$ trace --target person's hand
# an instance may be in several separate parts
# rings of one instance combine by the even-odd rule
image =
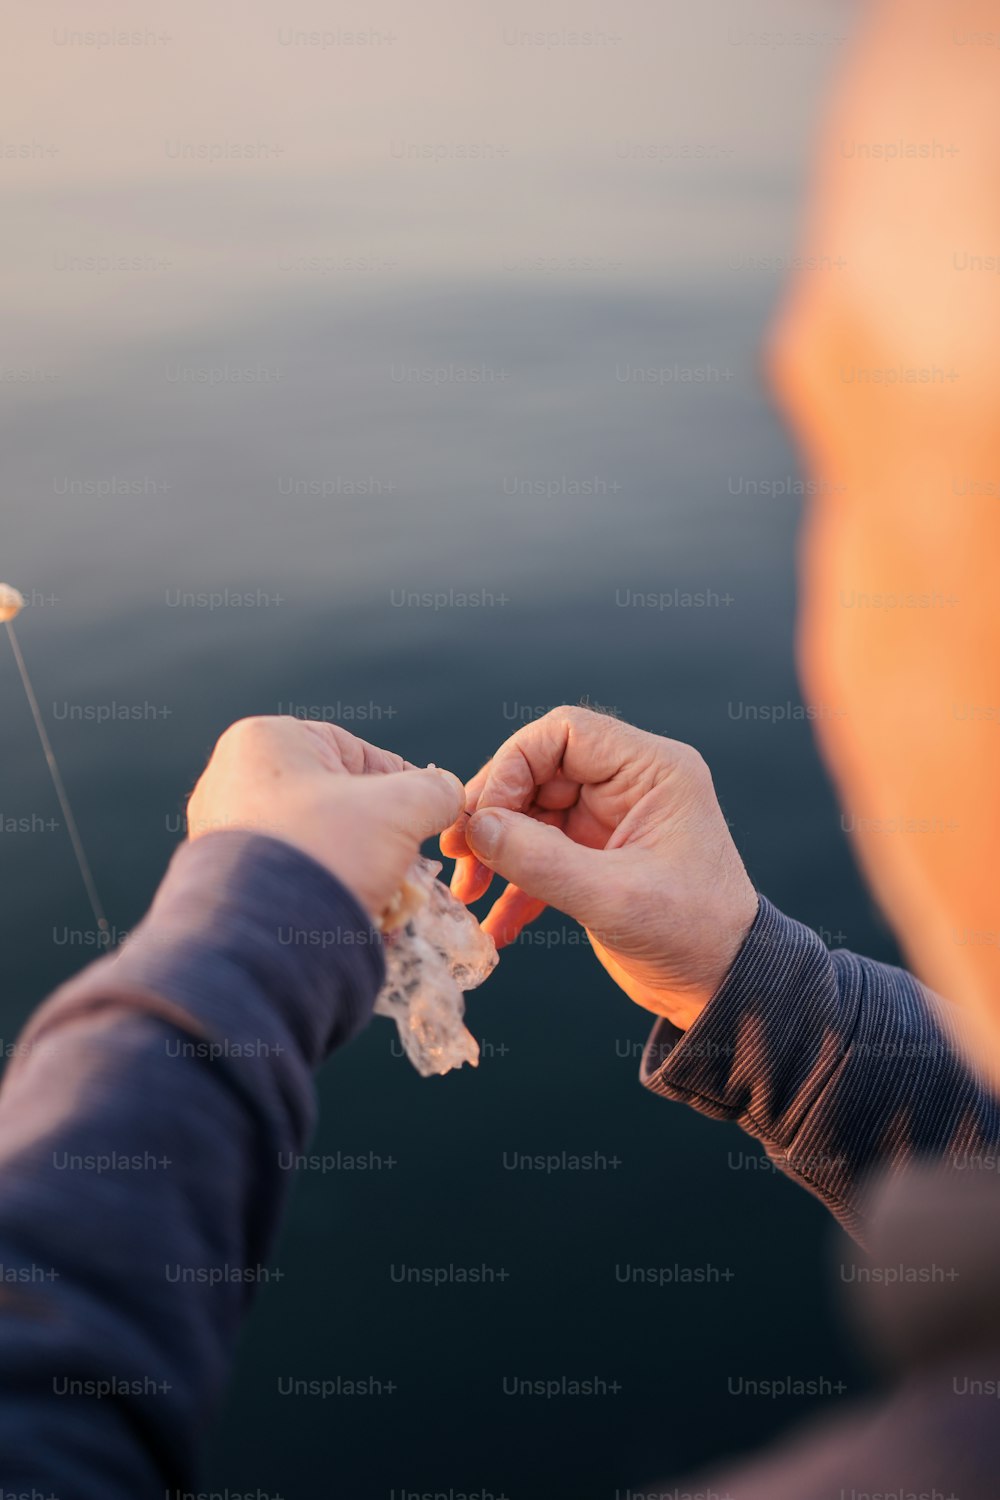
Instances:
[[[705,762],[693,748],[582,708],[559,708],[515,733],[467,786],[466,813],[441,836],[442,852],[457,859],[451,889],[467,903],[485,894],[496,871],[510,882],[483,924],[502,948],[549,904],[584,924],[600,962],[630,998],[685,1030],[721,985],[756,915],[758,899],[730,835]]]
[[[462,783],[450,773],[436,768],[417,769],[399,757],[360,740],[338,726],[301,721],[290,717],[263,717],[241,720],[224,732],[188,803],[188,832],[191,839],[219,830],[251,830],[288,842],[321,863],[350,888],[375,919],[397,892],[423,841],[453,821],[465,801]]]

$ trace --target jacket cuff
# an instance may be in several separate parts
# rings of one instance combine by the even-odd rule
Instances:
[[[812,930],[786,917],[761,895],[757,916],[726,980],[686,1033],[664,1020],[656,1024],[643,1053],[640,1081],[654,1093],[687,1103],[708,1116],[739,1121],[754,1134],[779,1146],[788,1143],[843,1056],[858,1014],[861,986],[838,987],[828,948]]]

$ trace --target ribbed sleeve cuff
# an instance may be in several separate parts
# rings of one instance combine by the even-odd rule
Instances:
[[[778,1145],[789,1140],[842,1057],[858,1014],[859,986],[839,991],[828,950],[816,933],[782,914],[762,895],[756,919],[724,983],[692,1026],[684,1033],[665,1020],[656,1024],[642,1056],[641,1083],[657,1094],[685,1102],[713,1117],[737,1120]]]

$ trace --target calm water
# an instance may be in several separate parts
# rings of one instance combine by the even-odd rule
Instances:
[[[178,837],[182,802],[217,734],[237,715],[291,711],[323,712],[418,761],[436,760],[467,776],[527,716],[583,696],[703,749],[754,879],[785,910],[877,958],[893,952],[856,876],[807,726],[752,716],[796,700],[791,644],[796,500],[750,492],[795,470],[757,376],[757,347],[781,279],[737,267],[739,254],[789,249],[810,98],[830,58],[780,60],[724,43],[734,8],[710,6],[683,73],[724,69],[729,102],[684,93],[684,129],[736,140],[743,155],[654,178],[623,156],[566,158],[555,118],[527,172],[395,178],[337,136],[345,184],[303,147],[297,173],[172,177],[149,184],[122,144],[118,176],[69,145],[59,184],[19,183],[24,239],[9,254],[25,295],[14,318],[16,359],[37,375],[4,382],[8,492],[1,573],[36,597],[20,631],[112,920],[124,932],[140,917]],[[263,1288],[208,1460],[209,1485],[297,1497],[444,1490],[524,1497],[606,1496],[757,1441],[790,1421],[800,1404],[735,1399],[728,1379],[789,1374],[864,1384],[836,1323],[834,1232],[818,1205],[767,1170],[740,1134],[646,1095],[635,1082],[645,1019],[621,997],[560,916],[511,951],[469,1012],[487,1051],[479,1071],[424,1082],[392,1050],[392,1026],[381,1020],[322,1074],[318,1153],[373,1153],[392,1167],[303,1173],[275,1260],[283,1279]],[[35,824],[1,836],[4,1042],[49,988],[83,962],[88,916],[63,832],[44,829],[54,803],[8,652],[0,652],[2,816]],[[631,139],[678,139],[640,49],[600,60],[613,98],[594,105],[612,141],[614,105],[639,90],[649,118],[616,127]],[[590,1398],[505,1396],[504,1379],[596,1379],[621,1389]],[[279,1382],[342,1377],[395,1383],[384,1396],[286,1397]],[[400,1285],[399,1267],[487,1267],[506,1276],[483,1284]],[[513,1153],[601,1153],[602,1171],[510,1171]],[[86,271],[72,257],[107,253],[171,257],[163,271]],[[627,1266],[664,1269],[662,1287],[625,1280]],[[570,90],[584,140],[591,115],[562,72],[552,90]],[[568,230],[550,204],[561,182],[570,207]],[[636,3],[621,28],[660,25]],[[197,140],[195,125],[173,118],[162,131]],[[140,88],[122,64],[108,87]]]

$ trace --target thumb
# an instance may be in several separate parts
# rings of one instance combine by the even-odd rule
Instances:
[[[412,769],[364,779],[364,787],[376,790],[383,812],[387,813],[394,829],[418,844],[435,834],[439,834],[456,820],[465,805],[465,790],[461,781],[450,772],[436,767]]]
[[[588,926],[597,912],[606,875],[606,862],[602,862],[601,852],[576,844],[560,830],[521,813],[491,808],[473,814],[466,830],[467,843],[479,860],[529,896],[545,902]]]

